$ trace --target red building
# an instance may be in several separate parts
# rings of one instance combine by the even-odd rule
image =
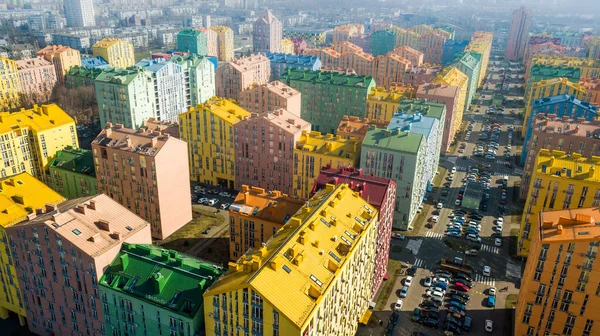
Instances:
[[[350,167],[338,169],[328,166],[321,169],[320,174],[315,181],[311,195],[324,188],[326,184],[333,184],[346,183],[364,199],[379,211],[378,228],[378,232],[375,265],[371,298],[374,298],[381,285],[383,280],[386,276],[393,219],[394,203],[396,191],[396,182],[392,180],[374,176],[363,174],[361,169]]]

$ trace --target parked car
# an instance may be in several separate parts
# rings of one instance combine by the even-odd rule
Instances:
[[[496,294],[496,288],[494,287],[490,287],[488,290],[488,295],[493,296],[497,295]]]
[[[502,243],[501,244],[501,239],[499,238],[495,238],[495,246],[500,247]],[[501,233],[501,230],[500,231]]]
[[[410,287],[412,283],[413,278],[411,277],[413,276],[407,276],[404,280],[404,285],[408,287]]]
[[[405,236],[401,234],[396,233],[392,233],[392,238],[401,240],[405,240]]]
[[[401,310],[403,305],[403,301],[399,299],[398,299],[395,304],[394,306],[394,310],[399,311]]]
[[[428,276],[426,277],[425,278],[423,283],[425,287],[428,287],[432,285],[432,278]]]
[[[494,296],[488,296],[487,301],[487,306],[490,307],[495,307],[496,297]]]
[[[438,325],[438,321],[437,319],[429,318],[422,323],[426,326],[431,327],[432,327],[437,329]]]
[[[405,286],[403,286],[400,291],[399,295],[401,298],[405,298],[407,295],[407,294],[409,287]]]
[[[421,310],[419,308],[415,308],[413,311],[412,318],[413,321],[418,322],[421,318]]]
[[[485,331],[491,333],[493,330],[493,324],[492,320],[486,320],[485,323]]]
[[[491,274],[491,270],[490,266],[487,266],[487,265],[483,267],[483,274],[484,276],[488,276],[488,278]]]

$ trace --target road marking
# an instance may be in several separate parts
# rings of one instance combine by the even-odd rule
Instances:
[[[484,251],[490,252],[491,253],[498,254],[500,253],[500,249],[498,247],[482,244],[481,249]]]
[[[421,259],[417,258],[415,258],[415,262],[413,264],[415,267],[420,268],[426,268],[425,265],[425,261]]]
[[[489,286],[494,287],[496,282],[495,279],[478,274],[476,274],[475,277],[475,281]]]
[[[414,255],[417,255],[419,250],[422,243],[422,239],[410,239],[406,247],[407,250],[411,250]]]
[[[431,231],[427,231],[425,235],[425,237],[433,239],[442,240],[443,238],[443,234],[438,233]]]

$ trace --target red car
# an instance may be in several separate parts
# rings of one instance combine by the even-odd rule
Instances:
[[[461,283],[455,283],[454,288],[454,289],[459,291],[466,292],[470,289],[469,287]]]

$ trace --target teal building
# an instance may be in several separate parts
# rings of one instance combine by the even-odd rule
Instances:
[[[177,35],[177,51],[184,52],[188,52],[192,54],[201,55],[208,55],[208,38],[206,34],[198,30],[190,29],[186,29],[180,31]]]
[[[396,32],[392,30],[387,29],[374,32],[371,36],[371,40],[370,44],[371,52],[373,56],[385,55],[394,49],[396,45]]]
[[[468,52],[455,62],[455,67],[465,74],[468,78],[468,82],[466,99],[465,104],[465,112],[469,109],[476,92],[480,75],[481,65],[479,54]]]
[[[96,78],[97,78],[104,72],[103,68],[86,68],[78,66],[72,66],[65,76],[65,86],[68,88],[76,88],[84,86],[94,86]]]
[[[204,335],[204,309],[203,294],[224,272],[223,268],[212,263],[152,245],[130,244],[124,242],[119,253],[108,267],[100,280],[100,292],[104,313],[106,335],[121,336],[174,335],[181,336]]]
[[[78,198],[90,195],[94,195],[98,193],[92,151],[69,146],[64,149],[57,152],[55,158],[49,163],[49,171],[50,177],[49,181],[50,187],[63,196],[69,199]]]

